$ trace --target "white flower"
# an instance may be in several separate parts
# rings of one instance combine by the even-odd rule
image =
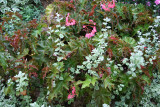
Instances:
[[[107,104],[103,104],[103,107],[111,107]]]
[[[104,19],[103,18],[104,21],[109,22],[111,19],[107,17]]]
[[[155,17],[158,19],[160,19],[160,16]]]

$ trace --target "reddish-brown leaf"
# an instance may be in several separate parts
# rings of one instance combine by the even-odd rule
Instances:
[[[34,65],[29,65],[29,68],[33,68],[37,70],[39,69]]]
[[[94,46],[90,44],[89,43],[89,48],[91,53],[94,48]]]
[[[108,69],[101,68],[103,72],[104,71],[105,71],[109,77],[110,73],[111,75],[111,68],[109,67],[106,68]]]
[[[89,16],[93,16],[94,12],[94,8],[95,9],[97,5],[94,5],[90,13],[89,12]]]
[[[25,90],[21,92],[20,91],[21,95],[25,96],[27,92],[26,90]]]
[[[107,51],[109,55],[110,58],[112,58],[113,54],[112,50],[109,48],[108,47]]]
[[[48,71],[49,71],[49,67],[45,67],[41,70],[44,71],[43,78],[44,79],[45,78]]]

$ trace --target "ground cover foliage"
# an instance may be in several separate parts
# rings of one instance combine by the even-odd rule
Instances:
[[[3,8],[1,11],[0,36],[0,90],[0,106],[11,107],[78,107],[125,107],[129,106],[150,107],[160,107],[160,72],[160,20],[160,16],[158,16],[158,9],[159,5],[151,6],[145,5],[146,2],[142,0],[143,4],[139,3],[135,4],[134,1],[125,4],[121,1],[115,2],[114,0],[111,2],[103,0],[78,0],[62,1],[56,0],[47,6],[43,15],[40,15],[44,12],[38,7],[32,8],[41,1],[34,0],[35,5],[32,5],[34,1],[24,0],[20,1],[0,0],[0,4]],[[24,8],[24,4],[28,4],[26,8]],[[11,4],[15,4],[15,7],[13,8]]]

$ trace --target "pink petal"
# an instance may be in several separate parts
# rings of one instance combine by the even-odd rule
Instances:
[[[69,24],[68,17],[69,19],[69,14],[68,12],[66,19],[66,26],[75,25],[76,23],[76,22],[73,18]]]
[[[156,5],[160,4],[160,0],[157,0],[155,1]]]
[[[72,94],[76,94],[75,93],[76,90],[74,86],[72,89]]]
[[[90,22],[93,22],[93,20],[89,19]]]
[[[70,3],[73,3],[73,0],[70,0]]]
[[[114,8],[115,6],[115,2],[116,1],[112,0],[113,4],[109,3],[108,6],[110,8]]]
[[[100,6],[102,6],[102,10],[103,9],[106,11],[110,11],[110,8],[107,7],[107,9],[105,4],[104,4]]]
[[[88,33],[84,36],[87,37],[88,39],[92,36],[90,35],[92,34]]]
[[[100,78],[102,78],[103,74],[99,74]]]
[[[97,32],[96,27],[94,25],[93,31],[96,32]]]
[[[108,7],[109,8],[114,8],[116,6],[114,4],[110,4],[109,2]]]
[[[75,95],[69,94],[67,98],[69,99],[67,100],[74,98]]]
[[[83,29],[84,28],[87,26],[83,25]]]

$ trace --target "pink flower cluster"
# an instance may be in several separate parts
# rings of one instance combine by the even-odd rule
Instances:
[[[76,94],[76,92],[75,94],[76,90],[75,87],[72,87],[72,93],[69,93],[68,98],[68,100],[74,98]]]
[[[160,0],[156,0],[155,3],[156,5],[160,4]]]
[[[93,28],[92,26],[93,30],[92,29],[91,33],[86,33],[85,37],[89,38],[88,39],[95,35],[96,31],[97,32],[96,28],[95,24],[96,25],[95,21],[94,23],[93,20],[88,20],[94,24]],[[87,28],[87,26],[85,25],[83,25],[83,28]]]
[[[146,4],[147,6],[151,6],[151,2],[147,2]]]
[[[104,4],[101,4],[103,10],[104,9],[106,11],[110,11],[110,8],[114,8],[115,6],[115,2],[116,1],[112,0],[113,3],[110,3],[109,1],[108,5]]]
[[[76,23],[77,22],[73,19],[72,18],[69,22],[69,14],[68,12],[66,19],[66,26],[75,25]]]

